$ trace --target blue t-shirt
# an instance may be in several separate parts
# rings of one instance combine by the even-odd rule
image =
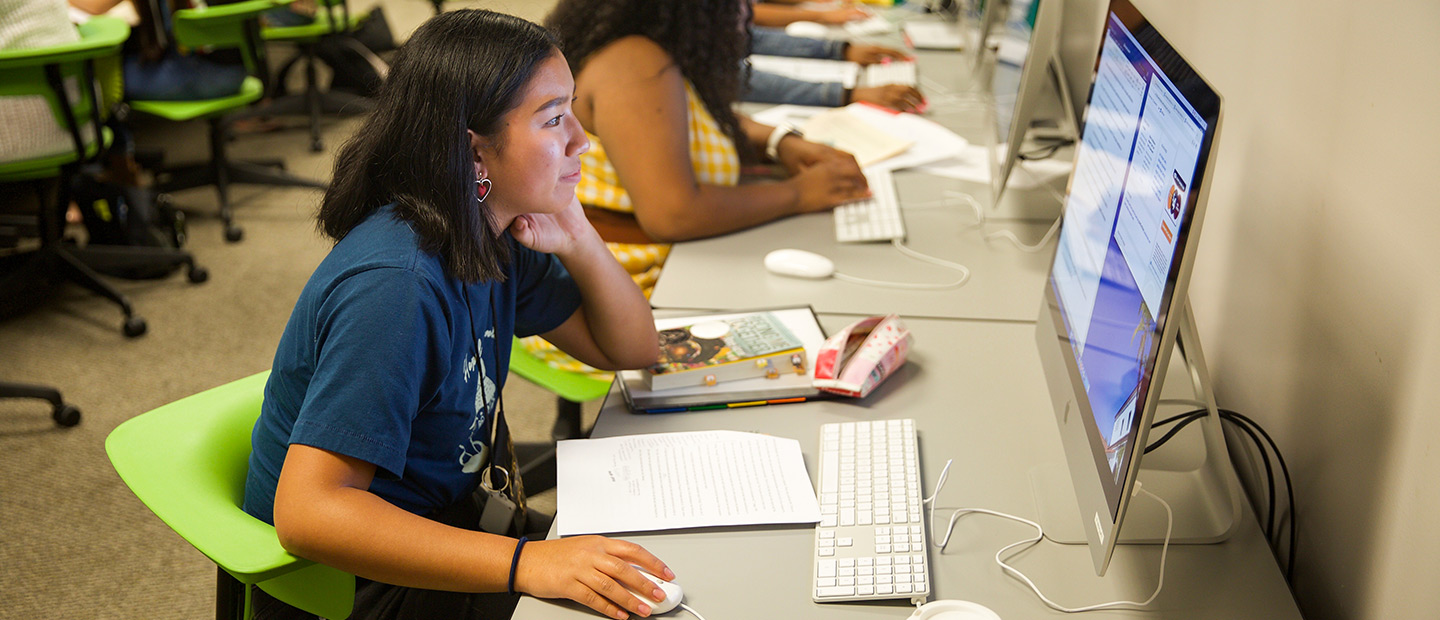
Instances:
[[[274,491],[289,444],[298,443],[360,459],[378,467],[369,491],[406,510],[424,515],[449,505],[476,488],[481,457],[490,440],[490,424],[508,368],[512,337],[544,333],[559,326],[579,308],[580,294],[568,272],[556,257],[524,248],[505,233],[496,241],[510,244],[512,259],[504,268],[507,280],[469,285],[445,273],[439,258],[420,249],[418,236],[387,207],[378,210],[336,244],[308,281],[284,330],[264,393],[262,411],[253,433],[243,509],[260,519],[273,524]]]

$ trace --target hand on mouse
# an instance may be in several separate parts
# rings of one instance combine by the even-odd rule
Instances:
[[[643,617],[651,614],[650,606],[627,591],[651,592],[654,600],[663,600],[666,594],[634,567],[637,566],[667,580],[674,579],[674,573],[662,562],[638,544],[597,536],[579,536],[555,540],[535,541],[526,544],[519,559],[515,581],[516,590],[541,598],[565,598],[573,600],[609,617],[623,620],[628,617],[627,611]]]

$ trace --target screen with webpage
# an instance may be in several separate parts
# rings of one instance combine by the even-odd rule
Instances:
[[[1104,38],[1051,277],[1079,373],[1115,484],[1122,482],[1137,415],[1141,412],[1158,351],[1159,325],[1157,314],[1171,307],[1164,297],[1172,289],[1178,239],[1207,124],[1115,15],[1110,14]]]

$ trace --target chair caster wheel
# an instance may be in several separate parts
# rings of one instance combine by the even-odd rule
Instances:
[[[81,419],[81,414],[78,408],[72,405],[64,404],[62,406],[55,408],[52,413],[52,417],[57,425],[64,427],[72,427],[77,425]]]
[[[138,316],[132,316],[126,318],[123,328],[123,332],[126,337],[133,338],[138,337],[146,333],[148,327],[144,319]]]
[[[187,277],[190,283],[195,284],[199,284],[207,281],[209,276],[208,271],[205,267],[195,266],[189,269],[187,273]]]
[[[226,241],[233,243],[243,240],[244,232],[242,228],[235,226],[227,226],[224,233]]]
[[[324,150],[323,143],[319,140],[315,140],[311,142],[310,148],[312,152],[321,152]]]

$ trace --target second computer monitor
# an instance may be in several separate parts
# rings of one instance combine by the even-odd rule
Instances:
[[[999,38],[990,90],[994,98],[997,141],[992,153],[992,201],[998,202],[1017,163],[1021,144],[1051,80],[1050,65],[1054,60],[1061,24],[1062,0],[1012,0],[1008,6],[1008,14]]]
[[[1059,240],[1037,326],[1037,344],[1056,415],[1082,522],[1098,575],[1104,573],[1126,514],[1169,358],[1182,322],[1188,321],[1187,290],[1203,216],[1221,114],[1221,98],[1127,0],[1111,0],[1094,74]]]

